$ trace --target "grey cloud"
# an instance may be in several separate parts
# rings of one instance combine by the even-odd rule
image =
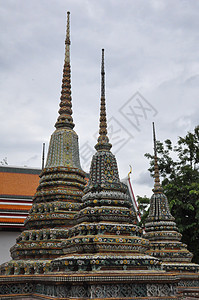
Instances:
[[[195,74],[197,75],[194,75],[186,79],[184,83],[187,87],[191,87],[195,88],[194,87],[198,89],[199,85],[199,74]]]
[[[145,185],[151,188],[153,187],[153,181],[152,177],[151,177],[149,172],[142,172],[136,180],[135,178],[135,183],[141,185]]]
[[[93,148],[95,142],[92,135],[98,130],[100,87],[100,72],[101,48],[105,48],[107,108],[108,117],[115,116],[125,126],[132,131],[131,125],[119,115],[118,111],[122,104],[138,91],[159,111],[155,119],[159,141],[168,138],[174,140],[179,136],[186,134],[186,130],[192,130],[198,123],[198,80],[199,42],[198,38],[199,4],[196,0],[187,1],[179,0],[149,0],[119,1],[107,0],[97,1],[33,0],[19,1],[7,0],[1,1],[0,12],[0,97],[1,101],[0,120],[0,134],[2,155],[8,157],[8,162],[15,164],[26,163],[41,166],[40,155],[43,141],[49,141],[57,115],[61,86],[62,72],[64,57],[64,48],[66,17],[66,11],[71,10],[71,53],[72,75],[72,92],[74,119],[81,144],[88,140]],[[133,164],[135,177],[134,188],[139,195],[145,192],[152,194],[149,180],[147,176],[148,163],[143,154],[152,150],[151,129],[152,118],[148,118],[142,125],[141,131],[133,133],[135,137],[117,154],[118,163],[121,177],[125,177],[129,170],[129,164]]]

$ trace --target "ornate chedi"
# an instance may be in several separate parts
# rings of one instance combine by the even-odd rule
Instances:
[[[180,285],[185,285],[199,286],[198,275],[199,277],[199,265],[190,262],[193,255],[187,250],[187,246],[180,241],[182,236],[179,232],[175,222],[175,218],[171,214],[168,203],[168,200],[166,196],[163,192],[163,189],[160,182],[157,153],[156,149],[156,145],[155,128],[153,123],[154,151],[154,186],[153,190],[154,194],[152,195],[150,203],[149,214],[146,220],[145,227],[145,232],[144,237],[150,241],[150,248],[147,253],[162,260],[163,262],[162,264],[164,269],[168,272],[174,271],[176,272],[180,272],[182,278],[190,280],[189,282],[179,282]]]
[[[65,57],[63,75],[59,116],[55,125],[56,129],[51,137],[46,164],[45,168],[42,170],[40,182],[36,192],[33,198],[33,204],[25,223],[25,229],[17,239],[16,243],[11,249],[11,253],[13,260],[1,266],[1,273],[10,274],[24,274],[45,273],[51,260],[56,257],[62,255],[63,251],[61,241],[67,237],[67,230],[73,223],[73,219],[75,214],[79,209],[84,187],[86,182],[84,173],[81,168],[79,157],[78,137],[73,129],[74,125],[72,117],[70,66],[70,46],[69,23],[69,11],[67,17],[67,27]]]
[[[91,164],[89,183],[85,189],[80,212],[75,215],[77,224],[69,230],[67,243],[64,252],[74,255],[58,258],[53,262],[53,266],[58,266],[67,270],[99,270],[122,269],[120,270],[132,269],[138,266],[141,269],[160,269],[160,261],[144,255],[143,254],[147,249],[149,242],[141,237],[142,229],[135,225],[136,219],[127,192],[127,188],[119,179],[117,164],[115,157],[110,150],[112,146],[109,142],[107,134],[105,99],[104,72],[104,50],[102,50],[102,73],[101,104],[99,138],[95,147],[97,151],[93,157]]]
[[[161,268],[161,262],[157,259],[145,254],[148,247],[148,240],[142,238],[142,229],[136,225],[136,217],[127,192],[127,188],[119,179],[117,164],[115,156],[110,151],[112,146],[109,142],[107,134],[105,99],[105,93],[104,50],[102,50],[102,63],[101,76],[102,80],[101,89],[101,99],[100,120],[99,137],[95,147],[97,151],[93,157],[91,163],[89,183],[85,189],[80,212],[75,215],[76,225],[68,230],[68,238],[64,245],[64,249],[65,255],[54,259],[51,263],[50,273],[59,274],[67,274],[76,286],[77,290],[73,296],[77,299],[133,299],[146,297],[153,300],[155,295],[160,299],[170,299],[175,298],[175,285],[176,277],[167,275]],[[79,289],[81,285],[81,294],[78,293]],[[67,294],[70,295],[70,288]]]

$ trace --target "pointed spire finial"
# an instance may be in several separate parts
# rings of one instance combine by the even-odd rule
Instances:
[[[152,121],[153,129],[153,134],[154,148],[154,156],[157,157],[157,153],[156,142],[155,127],[154,121],[153,123]]]
[[[67,23],[66,38],[65,43],[66,47],[65,52],[65,62],[71,63],[70,62],[70,13],[68,10],[67,15]]]
[[[101,97],[105,97],[105,75],[104,60],[104,49],[102,49],[102,55],[101,70]]]
[[[62,85],[60,107],[59,112],[59,116],[55,125],[56,128],[64,128],[73,129],[75,125],[74,126],[72,115],[72,108],[71,110],[72,105],[71,100],[72,102],[71,93],[71,74],[70,68],[71,70],[70,61],[70,12],[67,12],[67,28],[66,32],[65,49],[65,56],[63,74]]]
[[[155,126],[154,122],[152,123],[153,125],[153,133],[154,149],[154,186],[153,191],[154,193],[158,193],[163,191],[162,187],[160,183],[159,169],[158,164],[157,152],[156,143]]]
[[[100,112],[100,116],[99,133],[98,142],[95,146],[96,150],[110,150],[112,146],[109,142],[109,139],[107,135],[107,128],[106,111],[105,92],[105,77],[104,58],[104,49],[102,49],[102,54],[101,73],[101,101]]]

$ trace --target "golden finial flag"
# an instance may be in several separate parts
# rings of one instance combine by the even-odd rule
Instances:
[[[130,170],[128,174],[128,178],[130,178],[130,174],[132,173],[132,166],[130,165],[129,164]]]

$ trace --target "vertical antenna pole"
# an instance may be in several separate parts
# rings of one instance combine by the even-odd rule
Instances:
[[[42,157],[42,171],[44,169],[44,165],[45,155],[45,143],[43,143]]]

